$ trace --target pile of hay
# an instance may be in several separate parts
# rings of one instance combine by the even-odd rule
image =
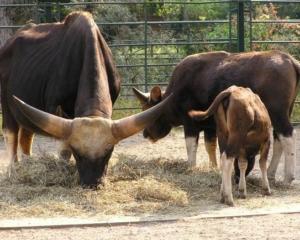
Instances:
[[[55,186],[59,186],[67,188],[77,187],[78,183],[78,173],[74,162],[68,162],[64,160],[59,159],[54,155],[47,154],[43,154],[37,157],[28,157],[19,162],[15,166],[15,170],[10,178],[5,178],[5,182],[6,181],[12,184],[25,184],[28,186],[34,186],[38,187],[45,186],[43,187]]]
[[[209,170],[207,164],[196,170],[189,170],[186,162],[180,161],[173,161],[166,159],[153,159],[149,161],[144,161],[134,156],[119,155],[117,163],[109,166],[108,176],[106,178],[105,186],[100,186],[98,190],[82,189],[79,185],[79,179],[75,163],[63,161],[52,155],[43,155],[38,157],[32,157],[17,163],[14,174],[9,178],[4,174],[0,175],[0,217],[8,217],[13,218],[17,217],[40,216],[50,217],[55,216],[86,216],[125,215],[175,213],[188,212],[193,213],[198,210],[200,205],[205,207],[218,204],[219,194],[219,189],[221,178],[218,171]],[[238,204],[251,208],[262,207],[267,203],[271,205],[275,202],[260,196],[260,183],[256,180],[249,181],[250,185],[248,191],[250,201],[242,199]],[[278,187],[277,194],[274,185],[272,189],[278,199],[282,199],[282,187]],[[293,197],[297,189],[285,189],[285,194],[288,190]]]
[[[70,216],[87,215],[152,213],[167,209],[169,207],[180,206],[182,207],[187,205],[194,194],[192,188],[201,186],[198,174],[197,172],[188,171],[186,163],[182,162],[172,162],[165,160],[157,159],[147,162],[143,162],[135,157],[119,156],[119,161],[114,165],[109,167],[108,175],[106,179],[105,186],[102,186],[97,190],[82,189],[79,185],[79,177],[74,161],[68,162],[61,160],[54,156],[45,154],[41,156],[31,157],[16,163],[15,170],[10,178],[3,174],[0,177],[0,216],[8,216],[12,217],[25,216],[50,216],[65,215]],[[217,176],[213,171],[212,175]]]

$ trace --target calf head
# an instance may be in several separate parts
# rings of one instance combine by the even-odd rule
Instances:
[[[130,136],[138,132],[143,129],[160,115],[164,109],[170,98],[166,99],[156,106],[145,111],[119,120],[113,120],[100,117],[88,117],[76,118],[72,120],[62,118],[39,110],[29,105],[14,97],[16,105],[23,114],[36,126],[53,137],[65,141],[70,148],[76,160],[77,167],[79,172],[81,186],[94,187],[101,183],[102,177],[106,170],[107,164],[113,151],[114,145],[121,140]]]
[[[166,136],[170,131],[172,127],[166,120],[166,119],[163,113],[160,117],[159,117],[145,128],[143,132],[143,136],[154,142]],[[133,91],[135,95],[139,101],[142,107],[143,112],[144,111],[160,103],[162,100],[164,96],[164,92],[161,91],[160,87],[156,86],[154,87],[153,87],[149,93],[144,93],[133,87]]]

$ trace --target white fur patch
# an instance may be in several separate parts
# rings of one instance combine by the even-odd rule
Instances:
[[[268,168],[268,177],[272,179],[276,178],[275,177],[276,172],[282,155],[283,151],[282,145],[280,141],[275,139],[274,138],[273,147],[273,152],[272,159]]]
[[[222,178],[221,195],[224,199],[225,203],[232,205],[233,204],[232,185],[231,178],[233,169],[233,165],[234,159],[232,158],[227,158],[227,156],[225,152],[221,155],[222,176]]]
[[[4,130],[3,133],[7,150],[7,155],[9,163],[8,169],[8,173],[9,177],[14,169],[14,161],[16,160],[17,156],[17,146],[18,142],[17,138],[17,134],[11,132],[7,130]]]
[[[284,180],[286,183],[290,183],[294,178],[295,177],[296,157],[296,131],[294,130],[291,137],[285,137],[281,135],[279,135],[279,138],[282,145],[283,150],[285,157],[285,176]]]
[[[186,137],[185,139],[186,143],[186,147],[187,151],[188,159],[189,164],[193,167],[195,167],[199,166],[199,161],[198,163],[196,157],[198,144],[197,142],[197,138],[195,137]]]
[[[276,65],[280,65],[284,64],[284,60],[283,60],[282,56],[278,55],[272,55],[270,59],[270,60],[276,64]]]

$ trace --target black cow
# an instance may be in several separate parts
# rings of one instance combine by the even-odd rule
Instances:
[[[63,22],[50,24],[29,25],[19,30],[0,50],[0,66],[1,96],[3,115],[3,129],[10,161],[9,173],[12,169],[13,162],[17,160],[17,148],[19,143],[24,154],[31,154],[31,146],[34,132],[46,133],[63,140],[75,157],[82,185],[94,187],[100,182],[106,171],[108,161],[117,142],[141,130],[158,116],[163,106],[151,110],[145,114],[139,114],[116,121],[111,121],[112,106],[117,98],[120,88],[120,79],[113,61],[112,54],[91,15],[85,12],[75,12],[68,15]],[[76,119],[70,120],[52,115],[60,107],[69,116]],[[18,99],[18,97],[34,107],[28,105]],[[43,109],[45,112],[36,109]]]
[[[144,130],[144,136],[150,138],[153,142],[167,135],[173,126],[183,125],[187,146],[188,159],[192,165],[196,165],[196,154],[199,132],[204,130],[205,140],[208,151],[209,149],[210,160],[215,161],[216,138],[215,127],[215,123],[212,117],[198,123],[188,117],[187,112],[192,109],[196,109],[203,110],[208,108],[216,96],[222,91],[233,85],[248,87],[260,96],[268,111],[273,125],[275,138],[273,148],[273,157],[268,170],[268,176],[273,179],[283,150],[285,157],[285,182],[289,183],[294,179],[295,157],[295,134],[292,126],[289,120],[293,107],[297,92],[297,88],[300,75],[300,66],[299,62],[289,55],[280,51],[268,51],[266,52],[253,52],[234,54],[226,52],[214,52],[191,55],[187,57],[178,64],[173,72],[170,82],[164,94],[161,93],[160,88],[156,87],[152,89],[150,94],[145,94],[135,89],[135,93],[145,109],[156,104],[173,92],[174,98],[162,116]],[[247,156],[250,163],[254,161],[254,156]]]

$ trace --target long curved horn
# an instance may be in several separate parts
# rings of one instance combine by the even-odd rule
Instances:
[[[161,102],[155,106],[145,111],[125,118],[118,120],[113,121],[112,129],[113,133],[114,136],[119,140],[126,138],[140,131],[153,122],[159,117],[166,108],[170,102],[172,98],[172,94],[165,99]]]
[[[53,115],[37,109],[27,104],[15,96],[13,96],[14,100],[14,101],[19,109],[31,122],[42,130],[55,137],[59,139],[64,139],[68,138],[71,133],[72,129],[72,120],[69,120]]]
[[[146,103],[147,103],[148,99],[149,99],[150,95],[149,93],[144,93],[134,87],[132,89],[135,95],[142,105]]]

